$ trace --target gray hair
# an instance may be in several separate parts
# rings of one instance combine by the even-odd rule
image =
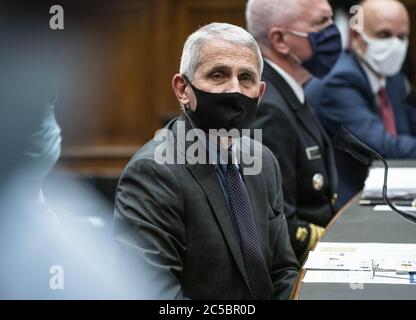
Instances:
[[[269,30],[274,26],[286,27],[297,18],[297,16],[301,7],[299,0],[248,0],[245,13],[246,17],[247,28],[257,41],[260,41],[267,38]]]
[[[182,53],[180,67],[180,73],[188,77],[191,82],[196,70],[201,62],[201,50],[204,44],[214,40],[221,40],[235,44],[245,46],[252,50],[256,55],[258,64],[259,74],[261,76],[263,69],[263,61],[260,50],[256,41],[251,34],[242,28],[228,23],[212,23],[202,27],[190,35],[185,42]]]

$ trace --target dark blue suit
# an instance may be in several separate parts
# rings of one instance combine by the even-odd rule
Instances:
[[[343,53],[330,73],[322,80],[314,79],[307,84],[305,91],[309,103],[314,109],[317,115],[328,132],[332,136],[341,124],[365,143],[374,149],[387,159],[416,159],[416,111],[404,102],[407,96],[405,80],[401,73],[386,79],[386,86],[389,98],[393,107],[398,135],[394,138],[385,131],[384,125],[379,113],[376,99],[371,89],[368,78],[353,52],[348,50]],[[339,174],[339,204],[342,204],[362,189],[367,173],[367,167],[363,165],[348,155],[337,150],[335,155]]]

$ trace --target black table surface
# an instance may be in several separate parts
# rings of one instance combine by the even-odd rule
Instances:
[[[376,243],[416,243],[416,224],[411,223],[392,211],[374,211],[374,206],[362,206],[358,204],[359,196],[357,196],[329,227],[321,242]],[[346,283],[301,283],[297,298],[314,300],[317,299],[335,299],[339,300],[346,299],[416,299],[416,285],[388,284],[362,284],[357,286]],[[388,161],[392,167],[416,167],[416,161]],[[303,276],[301,275],[299,282]]]

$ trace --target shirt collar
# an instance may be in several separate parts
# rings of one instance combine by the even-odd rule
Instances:
[[[198,141],[200,141],[204,147],[208,150],[208,160],[212,165],[217,166],[220,164],[227,164],[228,160],[228,155],[226,149],[222,148],[216,143],[210,140],[207,135],[201,130],[197,130]],[[231,146],[233,161],[234,165],[239,168],[237,157],[237,145],[234,140]],[[185,116],[189,122],[193,130],[197,127],[184,110]]]
[[[226,150],[218,145],[207,138],[205,141],[208,141],[208,150],[210,159],[217,159],[217,161],[212,160],[212,164],[216,165],[221,164],[227,164],[228,160],[228,155]],[[232,155],[233,159],[233,164],[235,164],[238,168],[239,166],[237,160],[236,151],[237,147],[235,141],[231,146]],[[216,158],[212,156],[217,155]]]
[[[305,103],[305,96],[303,88],[293,77],[276,64],[272,62],[269,59],[265,58],[263,59],[277,72],[281,75],[291,88],[302,105],[303,104]]]

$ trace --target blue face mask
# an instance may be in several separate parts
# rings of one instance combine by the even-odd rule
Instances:
[[[308,60],[301,62],[300,59],[296,58],[306,70],[318,78],[322,78],[328,74],[337,61],[342,51],[342,46],[340,33],[335,24],[332,24],[318,32],[305,33],[294,31],[288,31],[294,35],[304,37],[309,39],[313,54]]]

